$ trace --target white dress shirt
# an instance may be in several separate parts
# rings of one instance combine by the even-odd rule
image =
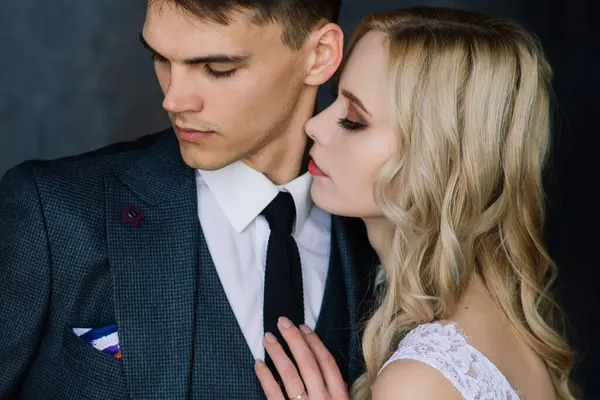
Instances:
[[[298,246],[302,267],[305,313],[305,323],[314,330],[321,307],[329,264],[331,229],[331,216],[313,204],[310,194],[312,177],[307,173],[284,185],[278,187],[262,174],[240,161],[219,170],[213,171],[197,170],[196,177],[198,197],[198,215],[208,247],[224,290],[244,336],[254,357],[263,360],[265,355],[263,340],[264,335],[263,320],[264,280],[267,248],[270,231],[267,221],[260,213],[276,196],[279,191],[288,191],[293,197],[297,213],[292,234]]]

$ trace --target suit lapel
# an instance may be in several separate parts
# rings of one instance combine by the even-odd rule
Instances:
[[[113,279],[116,314],[124,366],[130,397],[149,399],[158,398],[185,399],[190,389],[190,375],[194,328],[198,233],[197,202],[194,172],[182,162],[176,140],[171,131],[162,134],[131,169],[121,176],[106,178],[106,203],[108,253]]]
[[[332,232],[333,238],[332,243],[338,245],[348,303],[350,328],[349,363],[350,369],[349,374],[350,382],[354,382],[363,372],[361,342],[365,319],[373,306],[372,299],[372,281],[371,277],[376,263],[376,256],[368,241],[364,224],[360,220],[335,216],[332,216]]]

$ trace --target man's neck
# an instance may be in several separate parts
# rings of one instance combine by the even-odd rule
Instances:
[[[253,155],[243,160],[247,165],[263,174],[276,185],[283,185],[295,179],[300,173],[303,155],[307,141],[305,135],[301,134],[289,134],[289,136],[278,138],[273,142],[261,149],[259,153]]]
[[[304,129],[305,123],[314,115],[316,100],[316,91],[306,90],[298,101],[296,109],[285,126],[281,127],[281,132],[275,132],[272,139],[258,151],[243,160],[249,166],[262,173],[274,183],[278,185],[283,185],[293,180],[306,170],[308,146],[309,141]]]

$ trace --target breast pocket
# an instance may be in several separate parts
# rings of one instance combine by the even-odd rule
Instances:
[[[95,348],[78,337],[70,328],[66,328],[63,334],[64,369],[68,371],[69,391],[69,396],[79,395],[85,398],[97,398],[126,399],[126,384],[124,376],[124,370],[122,361]]]

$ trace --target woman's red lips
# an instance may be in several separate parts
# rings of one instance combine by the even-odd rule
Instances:
[[[327,177],[327,176],[318,166],[312,158],[309,163],[308,168],[309,173],[313,176],[316,176]]]

